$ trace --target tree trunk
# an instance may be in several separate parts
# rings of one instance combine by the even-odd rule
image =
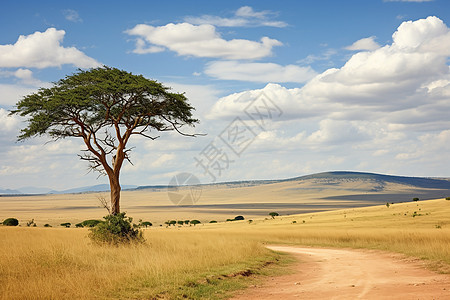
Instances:
[[[119,175],[113,174],[109,176],[110,181],[111,199],[111,214],[115,215],[119,213],[120,213],[120,197],[121,187],[119,181]]]

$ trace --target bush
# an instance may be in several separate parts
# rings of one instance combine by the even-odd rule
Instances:
[[[414,199],[413,197],[413,201],[419,201],[419,198],[415,197]]]
[[[145,227],[148,228],[146,227],[151,227],[153,224],[152,223],[148,221],[143,221],[145,222],[141,222],[140,225]]]
[[[18,226],[19,222],[16,218],[8,218],[4,220],[3,223],[4,226]]]
[[[44,227],[53,227],[51,225],[47,223],[47,224],[44,225]]]
[[[449,200],[450,200],[450,197],[447,197],[444,199]]]
[[[217,223],[217,221],[213,220],[208,223]]]
[[[227,222],[235,221],[235,219],[226,219]]]
[[[62,223],[59,225],[67,228],[70,228],[71,224],[72,223],[67,222],[66,223]]]
[[[191,224],[195,225],[194,226],[201,223],[199,220],[191,220],[190,223]]]
[[[244,217],[242,216],[237,216],[233,219],[238,220],[244,220]]]
[[[81,227],[93,227],[97,225],[102,222],[104,221],[92,219],[90,220],[85,220],[82,222],[78,224],[81,224]]]
[[[91,227],[90,230],[89,236],[91,240],[98,244],[114,245],[136,243],[141,243],[145,242],[142,231],[137,228],[134,228],[131,217],[126,217],[124,213],[120,213],[116,215],[109,215],[104,217],[105,221],[98,223],[95,227]]]

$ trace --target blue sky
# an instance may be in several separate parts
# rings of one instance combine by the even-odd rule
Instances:
[[[195,130],[209,135],[192,139],[168,133],[155,142],[138,139],[131,141],[136,148],[132,157],[134,165],[124,166],[121,183],[135,185],[166,184],[178,172],[190,172],[205,183],[215,181],[284,178],[331,170],[352,170],[416,176],[449,176],[450,122],[449,27],[450,3],[444,0],[412,1],[348,1],[133,1],[126,3],[115,1],[11,1],[2,4],[0,15],[0,126],[0,189],[33,186],[61,189],[106,182],[106,178],[97,179],[97,174],[87,174],[87,166],[76,158],[83,144],[75,139],[46,143],[46,138],[37,138],[20,144],[14,141],[24,121],[6,114],[21,97],[82,68],[96,67],[103,64],[116,67],[160,81],[180,92],[184,92],[197,109],[196,115],[202,122]],[[249,129],[248,145],[238,151],[224,141],[224,134],[236,124]],[[274,114],[261,127],[248,113],[260,101],[272,106]],[[205,166],[207,153],[214,150],[220,159]]]

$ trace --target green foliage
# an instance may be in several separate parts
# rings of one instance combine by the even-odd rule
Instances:
[[[199,220],[191,220],[190,223],[191,224],[195,225],[194,226],[201,223]]]
[[[98,244],[113,245],[136,243],[143,243],[145,240],[142,231],[137,228],[134,228],[131,217],[126,217],[124,213],[120,213],[115,215],[109,215],[104,217],[105,221],[104,221],[89,229],[90,231],[89,236],[91,240]]]
[[[47,223],[47,224],[44,225],[44,227],[53,227],[51,225]]]
[[[171,225],[175,226],[177,223],[177,221],[175,220],[170,220],[168,223],[169,227]]]
[[[390,206],[390,205],[387,201],[386,206],[388,209]]]
[[[244,220],[244,217],[242,216],[237,216],[233,219],[238,220]]]
[[[269,214],[272,218],[273,219],[276,217],[274,216],[278,216],[280,215],[276,212],[270,212]]]
[[[212,220],[208,223],[217,223],[217,221],[216,220]]]
[[[76,225],[77,227],[89,227],[93,227],[102,222],[104,221],[93,219],[89,219],[91,220],[84,220],[83,222],[76,224]],[[80,225],[81,226],[77,226],[77,224],[78,225]]]
[[[447,197],[444,199],[449,200],[450,200],[450,197]]]
[[[190,220],[185,220],[184,223],[186,225],[188,225],[190,222]]]
[[[235,221],[235,219],[226,219],[227,222]]]
[[[4,220],[3,223],[4,226],[17,226],[19,225],[19,221],[15,218],[8,218]]]
[[[416,197],[411,200],[415,201],[419,201],[419,198]]]
[[[143,221],[145,222],[141,222],[140,225],[147,228],[147,227],[151,227],[153,224],[152,223],[148,221]]]
[[[292,220],[292,224],[296,224],[297,222],[295,219],[293,222]]]
[[[183,225],[184,223],[185,222],[180,220],[178,221],[177,222],[178,225]]]
[[[62,223],[59,225],[67,228],[70,228],[71,224],[72,223],[67,222],[66,223]]]
[[[141,75],[137,75],[115,68],[105,66],[85,71],[81,70],[60,80],[50,88],[42,88],[37,92],[25,97],[17,103],[17,109],[11,113],[30,117],[28,127],[22,130],[22,134],[18,139],[25,139],[33,136],[47,134],[54,138],[75,137],[80,137],[80,128],[79,121],[93,127],[113,127],[117,121],[120,126],[128,127],[136,122],[136,127],[161,131],[173,129],[175,123],[179,125],[184,124],[192,125],[199,121],[192,118],[193,107],[189,105],[184,94],[169,92],[169,88],[155,81],[147,79]]]
[[[254,221],[251,219],[247,221],[249,222],[248,223],[250,224]]]

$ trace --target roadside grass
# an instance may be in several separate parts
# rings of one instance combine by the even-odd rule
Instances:
[[[148,242],[142,246],[104,247],[93,245],[87,237],[87,229],[30,228],[9,228],[1,227],[0,233],[0,294],[2,299],[104,299],[109,298],[126,299],[130,298],[147,299],[159,296],[166,298],[211,298],[210,293],[217,299],[225,297],[227,291],[241,288],[247,284],[248,275],[261,273],[261,268],[285,260],[284,256],[265,249],[256,241],[233,233],[184,230],[146,230],[145,235]],[[243,274],[247,271],[252,274]]]
[[[142,246],[122,247],[101,247],[92,244],[87,237],[87,229],[61,228],[0,228],[0,299],[158,299],[223,299],[229,296],[231,291],[245,287],[258,281],[262,275],[280,274],[287,271],[283,266],[293,261],[290,257],[264,248],[264,244],[285,244],[310,246],[365,248],[396,252],[427,260],[433,268],[441,272],[450,273],[450,200],[432,200],[381,206],[270,218],[239,221],[186,227],[156,228],[145,230],[146,243]]]

